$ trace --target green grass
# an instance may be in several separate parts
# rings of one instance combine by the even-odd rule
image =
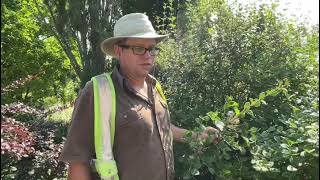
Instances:
[[[66,122],[70,122],[73,110],[73,107],[70,107],[66,109],[65,110],[53,113],[49,115],[49,120],[51,121],[55,121],[55,122],[59,121],[62,122],[60,121]]]

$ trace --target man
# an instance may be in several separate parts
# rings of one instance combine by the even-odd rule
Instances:
[[[114,158],[116,162],[120,180],[172,180],[174,177],[174,166],[172,144],[172,140],[184,142],[184,136],[187,130],[176,127],[170,123],[170,117],[167,105],[155,87],[156,81],[149,73],[154,64],[156,55],[161,51],[156,46],[160,41],[167,37],[167,35],[158,35],[153,28],[151,23],[146,15],[139,13],[132,13],[124,16],[117,21],[114,31],[114,37],[104,40],[101,45],[102,51],[111,56],[116,57],[119,61],[119,66],[114,69],[112,73],[112,80],[115,88],[116,96],[116,113],[115,136],[113,150]],[[67,139],[61,155],[61,160],[69,163],[68,178],[74,180],[80,180],[99,179],[96,173],[93,172],[90,163],[95,157],[93,124],[94,122],[94,109],[93,86],[91,80],[84,88],[76,102],[72,118],[72,122]],[[207,138],[210,131],[214,132],[218,130],[208,127],[200,136],[200,138]]]

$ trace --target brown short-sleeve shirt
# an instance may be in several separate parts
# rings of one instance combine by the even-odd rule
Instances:
[[[141,95],[135,91],[133,89],[125,78],[119,73],[118,68],[114,68],[112,75],[112,79],[115,87],[116,95],[116,120],[115,141],[113,149],[115,161],[116,161],[120,180],[172,180],[174,175],[173,149],[172,144],[172,133],[170,129],[170,116],[167,106],[155,88],[156,81],[152,76],[148,76],[146,80],[148,88],[148,97]],[[90,167],[90,162],[95,159],[94,136],[94,108],[93,85],[90,80],[84,88],[76,101],[68,134],[60,159],[65,162],[77,161],[87,163]],[[93,169],[92,175],[92,179],[99,179]]]

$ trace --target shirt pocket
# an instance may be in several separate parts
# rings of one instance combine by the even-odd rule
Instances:
[[[119,112],[117,120],[118,120],[118,125],[121,129],[122,128],[135,124],[133,123],[139,123],[142,118],[139,112],[144,107],[141,105],[137,105],[130,108],[129,106],[127,109],[127,110]]]

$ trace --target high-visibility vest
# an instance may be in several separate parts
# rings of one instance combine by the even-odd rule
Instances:
[[[119,180],[118,172],[115,159],[113,155],[112,148],[114,143],[115,129],[116,107],[116,95],[113,83],[111,76],[111,73],[106,73],[99,75],[92,78],[93,83],[94,95],[94,139],[96,158],[94,161],[95,167],[102,180]],[[156,89],[166,104],[166,100],[160,84],[157,80],[156,85]]]

